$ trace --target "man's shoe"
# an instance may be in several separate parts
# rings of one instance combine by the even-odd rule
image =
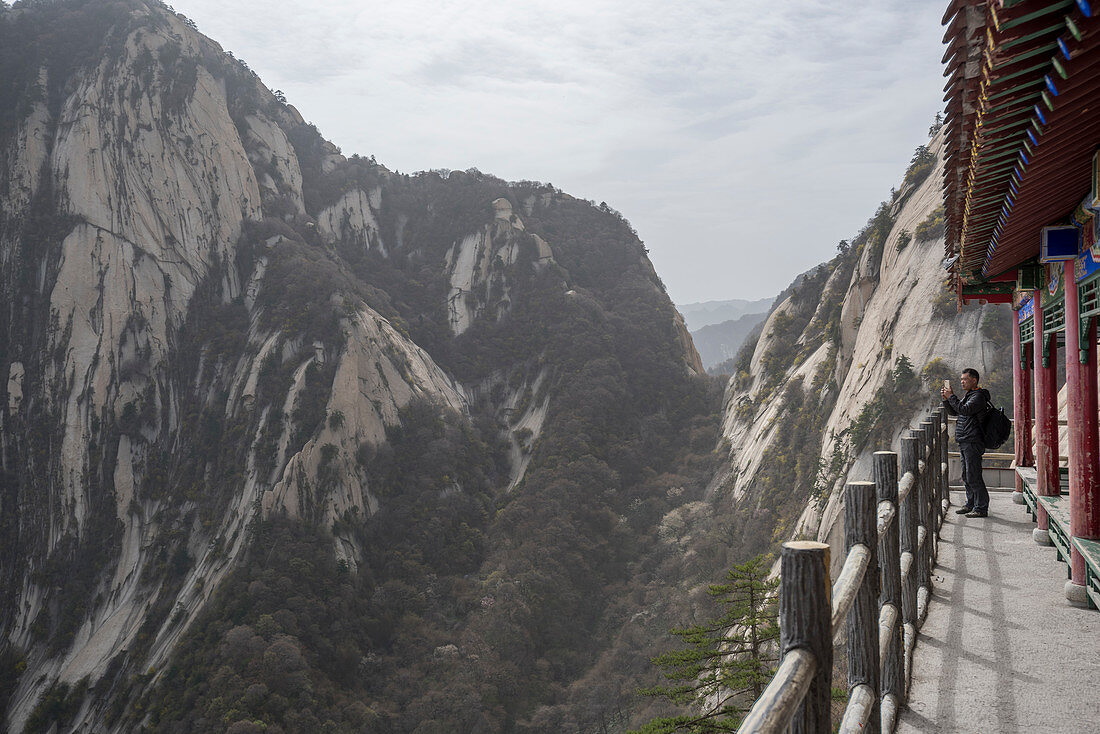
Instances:
[[[975,510],[966,514],[966,518],[983,518],[987,517],[987,512]]]
[[[965,506],[955,511],[957,512],[955,513],[961,515],[966,515],[972,512],[973,508],[970,506]]]

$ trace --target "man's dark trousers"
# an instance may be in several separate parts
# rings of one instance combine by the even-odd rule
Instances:
[[[982,468],[982,458],[984,451],[984,445],[979,442],[964,442],[959,444],[962,463],[962,476],[966,491],[966,505],[976,512],[988,513],[989,495],[984,480]]]

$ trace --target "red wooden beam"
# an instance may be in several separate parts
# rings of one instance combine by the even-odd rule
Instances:
[[[963,303],[977,302],[982,304],[987,303],[1012,303],[1013,298],[1011,294],[969,294],[962,297]]]

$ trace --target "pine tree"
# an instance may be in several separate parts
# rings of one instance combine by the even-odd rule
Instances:
[[[760,696],[774,672],[777,659],[778,619],[776,593],[777,579],[767,580],[770,558],[758,556],[743,564],[736,565],[727,572],[727,583],[711,585],[707,591],[721,607],[721,614],[704,624],[670,631],[688,646],[659,655],[652,660],[672,684],[643,690],[644,695],[660,696],[690,709],[692,713],[655,719],[632,734],[671,734],[675,732],[706,734],[735,731],[753,702]]]

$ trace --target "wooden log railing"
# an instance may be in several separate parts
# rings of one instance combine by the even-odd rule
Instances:
[[[808,541],[785,542],[780,559],[780,664],[773,678],[742,723],[737,732],[760,734],[815,734],[832,732],[831,699],[834,638],[846,628],[849,700],[838,729],[843,734],[867,733],[892,734],[907,696],[912,674],[913,648],[931,596],[931,570],[936,560],[939,531],[949,504],[947,482],[947,423],[944,409],[940,408],[902,439],[900,456],[890,451],[874,454],[874,482],[850,482],[845,488],[845,561],[834,585],[829,582],[829,545]]]

